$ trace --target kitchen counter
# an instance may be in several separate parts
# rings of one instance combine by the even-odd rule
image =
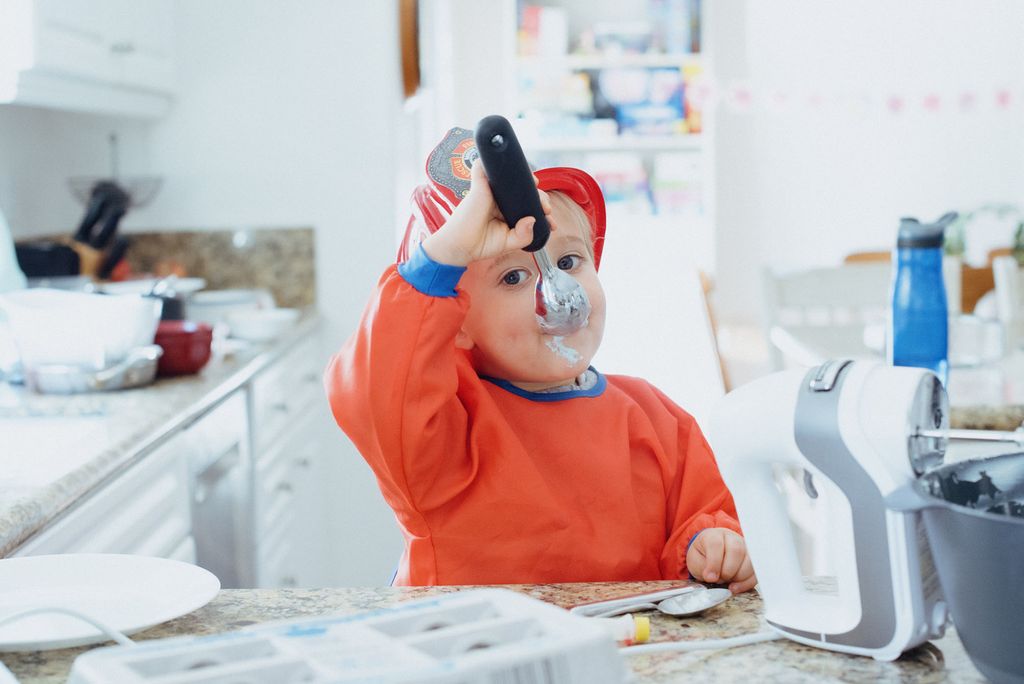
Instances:
[[[273,343],[251,344],[228,339],[217,343],[214,356],[199,374],[161,379],[146,387],[119,391],[70,395],[41,395],[0,382],[0,435],[4,436],[0,474],[0,558],[7,556],[18,546],[79,501],[140,460],[155,445],[192,422],[316,330],[320,320],[314,310],[309,309],[294,328]]]
[[[968,684],[986,681],[970,662],[956,634],[951,630],[943,638],[914,649],[893,662],[878,662],[870,658],[836,653],[781,640],[728,650],[629,656],[626,663],[640,682],[704,681],[807,682],[954,682]],[[222,590],[210,604],[190,614],[137,635],[136,639],[219,633],[264,621],[330,614],[343,614],[392,605],[400,601],[469,588],[451,587],[406,588],[379,588],[248,590]],[[756,592],[747,592],[699,616],[681,619],[652,613],[652,642],[720,638],[765,630],[762,601]],[[639,582],[590,584],[518,585],[507,587],[564,607],[621,595],[673,587],[673,582]],[[0,658],[23,683],[64,683],[75,656],[88,649],[78,648],[32,653],[0,654]],[[822,579],[809,582],[816,590],[827,591],[833,583]]]
[[[12,553],[17,547],[76,503],[140,460],[152,447],[193,421],[309,335],[320,324],[317,315],[310,309],[293,330],[272,344],[248,344],[227,340],[231,347],[219,350],[200,374],[159,380],[148,387],[122,391],[76,395],[39,395],[0,382],[0,433],[3,437],[3,466],[0,470],[0,559]],[[978,405],[953,408],[951,419],[953,427],[987,429],[1013,429],[1024,421],[1024,405]]]

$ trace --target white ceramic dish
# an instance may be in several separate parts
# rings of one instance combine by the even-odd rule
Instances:
[[[272,340],[284,333],[295,324],[299,317],[300,310],[292,308],[273,308],[271,309],[258,309],[232,312],[227,315],[226,321],[228,325],[230,337],[251,341],[259,342]]]
[[[7,616],[37,607],[52,606],[78,611],[125,634],[131,634],[189,613],[208,603],[220,589],[220,581],[207,570],[184,562],[152,557],[115,554],[58,554],[0,560],[0,622]],[[0,652],[46,650],[104,642],[109,639],[92,626],[67,615],[40,613],[0,626]]]
[[[162,303],[158,299],[129,295],[108,295],[39,288],[12,292],[0,296],[0,307],[7,315],[22,362],[26,368],[41,365],[60,364],[100,370],[120,361],[133,349],[152,344],[160,318]]]
[[[186,319],[206,323],[213,326],[226,321],[227,315],[234,312],[273,308],[275,304],[272,294],[264,289],[227,289],[223,290],[204,290],[189,297],[186,303]]]
[[[162,279],[154,278],[144,278],[124,281],[102,283],[97,287],[103,292],[110,294],[149,294],[153,288]],[[195,277],[185,277],[181,278],[170,278],[165,286],[179,296],[188,296],[206,287],[206,279]]]

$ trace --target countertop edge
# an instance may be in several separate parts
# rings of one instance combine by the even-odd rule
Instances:
[[[323,320],[315,310],[310,310],[288,334],[278,340],[229,375],[212,389],[201,394],[187,408],[158,423],[157,427],[125,448],[113,447],[89,463],[101,462],[99,472],[90,476],[85,466],[80,467],[40,490],[36,495],[15,502],[4,511],[5,516],[25,521],[5,535],[0,536],[0,558],[9,557],[23,545],[84,503],[94,493],[117,478],[121,472],[138,464],[170,437],[202,416],[273,363],[288,353],[294,344],[321,326]],[[50,498],[63,499],[65,504],[45,507],[39,502]],[[103,464],[104,456],[110,452],[121,452]]]

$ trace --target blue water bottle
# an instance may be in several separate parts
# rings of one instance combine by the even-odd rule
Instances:
[[[948,309],[942,267],[944,229],[958,216],[954,211],[943,215],[935,224],[923,224],[913,218],[901,218],[896,248],[893,255],[894,267],[890,316],[888,360],[891,365],[921,367],[934,371],[945,387],[948,378]]]

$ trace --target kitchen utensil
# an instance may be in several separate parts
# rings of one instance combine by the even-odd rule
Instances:
[[[674,617],[683,617],[696,615],[718,605],[731,598],[732,594],[728,589],[720,588],[707,589],[699,585],[691,591],[675,592],[667,598],[642,600],[642,597],[634,597],[631,602],[622,603],[618,601],[620,605],[616,605],[600,612],[594,613],[591,606],[588,617],[607,618],[640,611],[655,610]]]
[[[922,431],[948,427],[948,399],[935,374],[920,368],[886,366],[876,362],[831,361],[809,371],[791,370],[766,376],[729,393],[713,409],[707,432],[723,477],[733,495],[766,608],[767,623],[783,636],[813,646],[892,661],[903,651],[944,633],[948,613],[918,513],[887,509],[885,496],[943,461],[946,439],[922,436]],[[798,482],[826,524],[820,543],[827,543],[838,588],[837,595],[817,594],[805,589],[783,488],[775,483],[776,472],[803,474]]]
[[[25,383],[34,391],[47,394],[67,394],[94,391],[102,391],[132,388],[150,384],[157,374],[158,361],[163,353],[162,347],[152,344],[132,350],[120,361],[106,368],[99,370],[59,364],[47,364],[30,366],[25,371]]]
[[[97,189],[106,186],[100,198],[110,191],[110,185],[125,195],[124,209],[146,206],[155,196],[162,185],[162,179],[156,176],[144,175],[121,177],[119,170],[119,139],[116,133],[111,133],[108,137],[110,160],[110,173],[109,177],[97,176],[77,176],[69,178],[69,186],[73,194],[87,209],[86,214],[83,218],[83,224],[91,217],[89,225],[93,225],[105,214],[113,215],[113,211],[109,209],[105,211],[100,207],[93,208]],[[114,230],[108,230],[107,240],[113,234]]]
[[[890,495],[888,502],[899,510],[920,511],[935,560],[941,585],[949,603],[952,619],[974,665],[992,682],[1024,682],[1024,627],[1021,620],[1024,611],[1024,452],[950,464],[934,470]]]
[[[434,684],[460,684],[464,682],[506,682],[615,684],[626,681],[626,668],[604,623],[581,619],[542,601],[504,589],[477,589],[404,602],[393,607],[366,611],[350,615],[309,617],[257,626],[229,634],[181,637],[148,641],[132,646],[117,646],[95,649],[78,656],[73,664],[68,684],[139,684],[152,681],[173,684],[202,681],[206,684],[245,682],[307,682],[311,684],[358,682],[430,682]]]
[[[536,311],[541,329],[546,333],[557,336],[569,335],[586,325],[590,311],[590,304],[584,289],[573,277],[554,266],[543,248],[549,238],[550,226],[543,212],[533,175],[510,123],[503,116],[491,115],[478,122],[475,137],[478,153],[487,175],[495,201],[511,229],[522,217],[534,216],[533,240],[524,250],[532,253],[540,273],[536,288]]]
[[[924,429],[919,431],[918,436],[926,438],[960,440],[1016,443],[1024,446],[1024,430],[1020,429],[1013,431],[991,430],[958,429],[940,430],[932,430]]]
[[[685,582],[680,586],[654,592],[644,593],[618,597],[574,606],[570,609],[570,613],[584,617],[605,617],[629,611],[637,606],[653,606],[658,602],[677,596],[706,591],[704,585],[694,582]],[[627,611],[621,611],[624,607]]]
[[[198,566],[173,560],[143,556],[112,554],[59,554],[0,559],[0,623],[5,617],[33,608],[49,606],[71,609],[89,616],[121,632],[130,634],[186,614],[203,606],[217,594],[221,585],[215,576]],[[108,639],[90,625],[65,615],[54,614],[26,617],[15,622],[0,624],[0,651],[27,651],[56,649],[102,642]]]
[[[724,602],[732,597],[732,592],[724,588],[710,588],[705,591],[676,596],[662,601],[657,604],[657,608],[660,612],[677,617],[684,617],[699,614]]]
[[[120,236],[115,239],[105,255],[97,276],[102,279],[109,279],[113,274],[115,269],[124,257],[131,243],[126,237]]]
[[[160,322],[156,332],[155,341],[164,351],[160,359],[157,373],[162,377],[197,373],[204,367],[211,357],[211,347],[213,335],[213,328],[207,324],[186,320],[171,320]]]
[[[88,245],[98,250],[104,250],[116,232],[119,222],[127,211],[130,201],[129,193],[112,180],[102,179],[95,182],[91,190],[85,214],[73,237],[75,241]]]
[[[160,301],[132,295],[102,295],[42,288],[34,288],[0,295],[0,307],[7,313],[25,370],[38,366],[55,364],[79,367],[84,370],[103,370],[120,361],[133,349],[152,344],[160,315]]]
[[[291,308],[271,308],[228,312],[226,319],[229,329],[229,335],[234,338],[258,342],[265,342],[278,337],[294,326],[300,315],[299,309]]]

